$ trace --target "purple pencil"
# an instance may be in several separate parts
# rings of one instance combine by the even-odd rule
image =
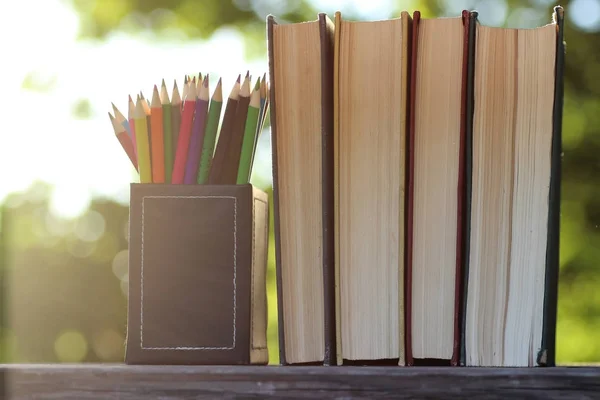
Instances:
[[[184,178],[184,184],[192,184],[197,183],[197,176],[199,164],[205,132],[209,101],[208,74],[204,79],[200,88],[196,104],[193,128],[188,150],[188,154]]]

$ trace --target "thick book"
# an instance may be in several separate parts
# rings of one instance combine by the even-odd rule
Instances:
[[[408,161],[406,281],[406,365],[435,365],[447,363],[458,366],[460,350],[460,311],[463,251],[464,169],[464,155],[466,124],[467,78],[469,59],[469,11],[464,11],[461,17],[422,19],[418,10],[413,14],[412,35]]]
[[[335,332],[333,202],[333,24],[325,14],[319,14],[317,20],[303,23],[277,24],[272,16],[267,17],[267,27],[270,83],[270,106],[274,200],[274,223],[280,364],[303,364],[316,363],[328,365],[334,364],[336,351]]]
[[[562,7],[556,7],[552,24],[532,29],[504,29],[483,26],[476,22],[477,15],[473,13],[471,20],[475,40],[471,80],[467,136],[466,172],[467,190],[466,233],[464,276],[463,344],[461,364],[468,366],[553,366],[555,362],[555,342],[559,239],[561,138],[563,91],[564,48],[563,35],[564,13]]]
[[[405,218],[406,143],[411,17],[404,11],[399,18],[380,21],[345,21],[339,12],[335,16],[334,87],[335,252],[337,364],[405,364],[404,290]]]

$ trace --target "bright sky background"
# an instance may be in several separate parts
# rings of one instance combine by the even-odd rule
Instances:
[[[26,16],[27,24],[23,23],[23,18],[5,17],[0,24],[0,50],[3,58],[0,79],[3,126],[0,143],[0,202],[11,192],[26,189],[34,180],[42,180],[55,186],[52,200],[53,212],[71,218],[85,211],[93,195],[107,196],[127,204],[129,194],[129,183],[136,180],[135,172],[115,137],[107,115],[112,101],[126,116],[127,96],[142,90],[146,97],[151,97],[152,85],[164,78],[170,90],[176,77],[179,83],[185,73],[195,72],[211,73],[211,89],[220,75],[224,84],[224,96],[228,94],[237,75],[249,69],[255,78],[267,71],[266,59],[249,63],[243,59],[243,43],[239,32],[226,29],[218,30],[209,42],[189,41],[184,43],[152,42],[143,38],[117,34],[102,42],[82,42],[76,40],[79,21],[74,11],[61,0],[20,0],[7,2],[2,5],[3,16]],[[318,10],[331,13],[337,10],[357,11],[366,19],[390,18],[395,1],[391,0],[342,0],[328,1],[310,0]],[[570,20],[583,30],[598,30],[600,26],[600,0],[573,0],[566,13]],[[267,184],[271,183],[270,137],[266,133],[260,140],[253,182]],[[484,13],[507,13],[506,7],[501,0],[483,0],[475,3],[481,19]],[[21,89],[23,79],[32,72],[49,84],[49,90],[40,92]],[[88,98],[92,109],[92,119],[75,120],[72,110],[77,101]]]

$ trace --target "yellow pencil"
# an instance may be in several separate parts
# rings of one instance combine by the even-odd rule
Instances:
[[[140,183],[152,183],[152,176],[148,130],[147,117],[142,102],[146,102],[146,100],[138,99],[136,105],[134,115],[138,162],[138,166],[140,178]]]

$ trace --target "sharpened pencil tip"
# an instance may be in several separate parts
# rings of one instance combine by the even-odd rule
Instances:
[[[209,77],[208,74],[207,74],[204,79],[203,84],[204,87],[208,88],[209,81]]]
[[[245,76],[245,78],[249,78],[250,74],[250,72],[248,69],[247,72]]]
[[[236,80],[237,83],[241,83],[241,74],[239,74]]]
[[[255,91],[260,89],[261,84],[261,80],[260,76],[257,80],[255,85],[254,88]]]
[[[165,81],[163,77],[161,84],[161,87],[166,87]]]

